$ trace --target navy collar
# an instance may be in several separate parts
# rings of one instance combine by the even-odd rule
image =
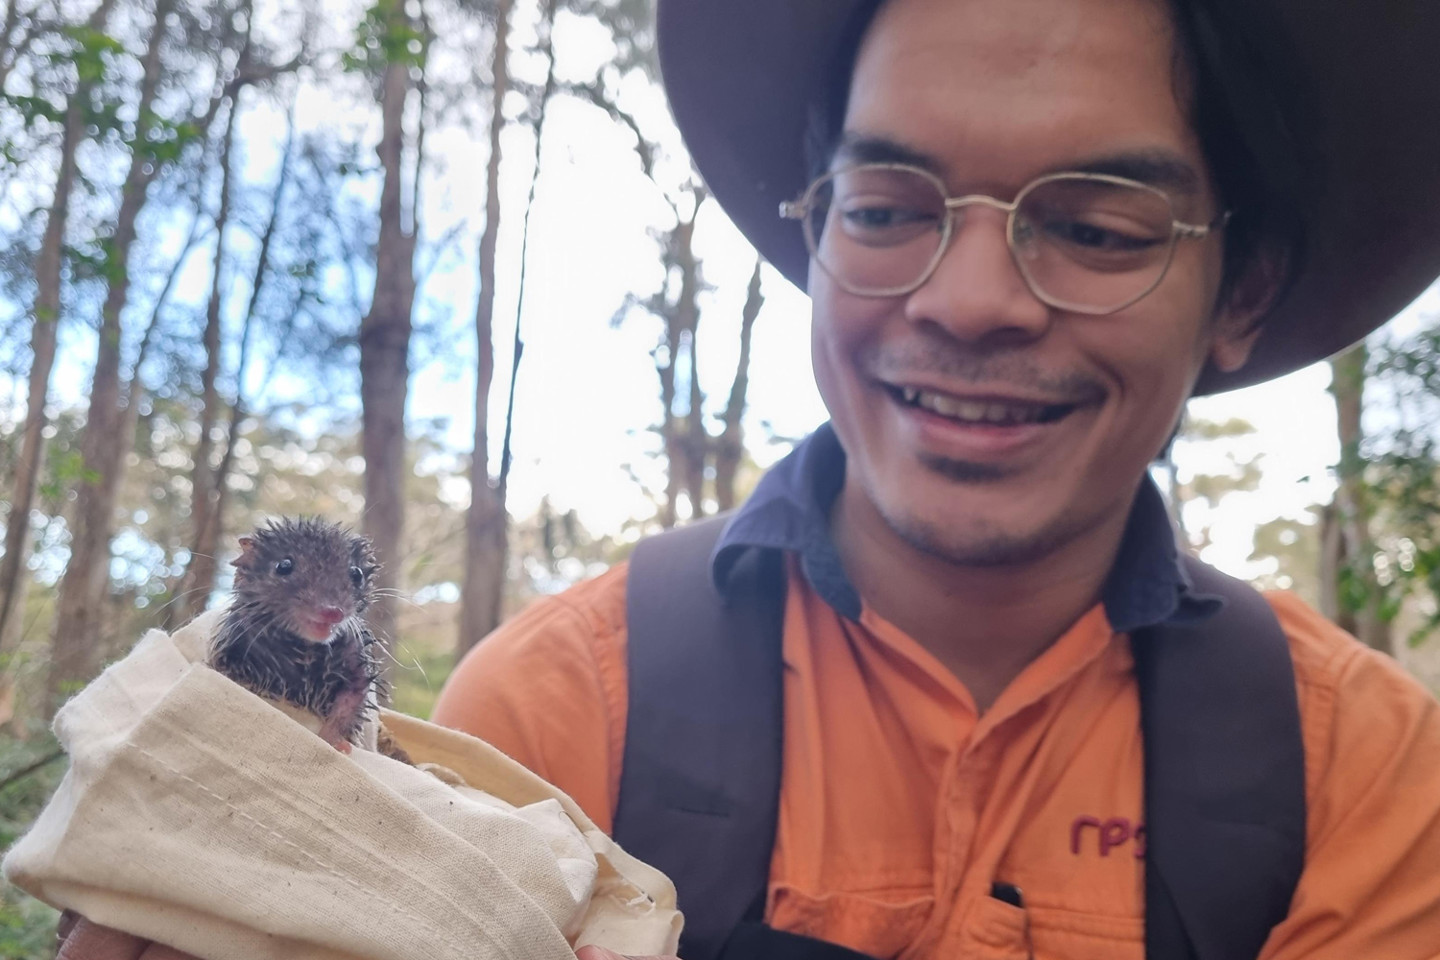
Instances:
[[[861,598],[847,577],[829,530],[828,513],[844,481],[845,455],[831,425],[825,424],[767,472],[743,508],[729,521],[712,555],[712,576],[723,593],[736,559],[747,548],[773,549],[796,553],[811,587],[841,616],[858,621],[862,608]],[[1223,607],[1222,598],[1195,592],[1179,558],[1173,527],[1157,486],[1147,477],[1137,494],[1114,566],[1103,588],[1102,601],[1112,629],[1125,633],[1162,623],[1188,623],[1208,618]]]

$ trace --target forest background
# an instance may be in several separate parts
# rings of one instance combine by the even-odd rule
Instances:
[[[622,560],[640,535],[740,503],[761,471],[825,417],[809,375],[805,297],[758,258],[708,195],[680,142],[658,86],[650,0],[9,0],[0,23],[0,757],[0,847],[24,830],[65,769],[47,725],[55,707],[151,627],[172,627],[224,598],[237,537],[268,517],[308,513],[347,523],[373,538],[385,569],[372,623],[389,641],[395,706],[424,717],[455,658],[515,610]],[[1436,436],[1440,415],[1440,295],[1432,291],[1361,347],[1276,383],[1196,403],[1157,475],[1194,550],[1262,586],[1291,589],[1440,689],[1440,522]],[[54,913],[6,887],[0,900],[0,957],[49,956]]]

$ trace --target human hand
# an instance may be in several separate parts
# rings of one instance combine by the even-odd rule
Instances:
[[[675,957],[660,957],[656,956],[642,957],[628,957],[606,949],[592,945],[580,948],[577,952],[577,960],[679,960]],[[144,960],[151,960],[147,956]]]
[[[198,960],[163,944],[157,944],[92,922],[72,911],[64,911],[57,929],[57,949],[56,960]]]

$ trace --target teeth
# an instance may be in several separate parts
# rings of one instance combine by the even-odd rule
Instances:
[[[1021,424],[1039,421],[1044,409],[1030,404],[1015,405],[966,400],[938,393],[910,388],[901,388],[901,394],[905,402],[931,411],[947,418],[976,423],[1005,424]]]

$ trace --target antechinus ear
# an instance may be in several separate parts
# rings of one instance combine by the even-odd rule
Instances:
[[[231,565],[239,568],[243,568],[249,566],[251,561],[255,544],[255,540],[251,537],[247,536],[243,536],[237,539],[241,549],[241,554],[231,561]]]
[[[365,568],[368,575],[379,569],[381,566],[375,556],[372,541],[368,537],[356,535],[351,538],[352,557],[355,561]]]

